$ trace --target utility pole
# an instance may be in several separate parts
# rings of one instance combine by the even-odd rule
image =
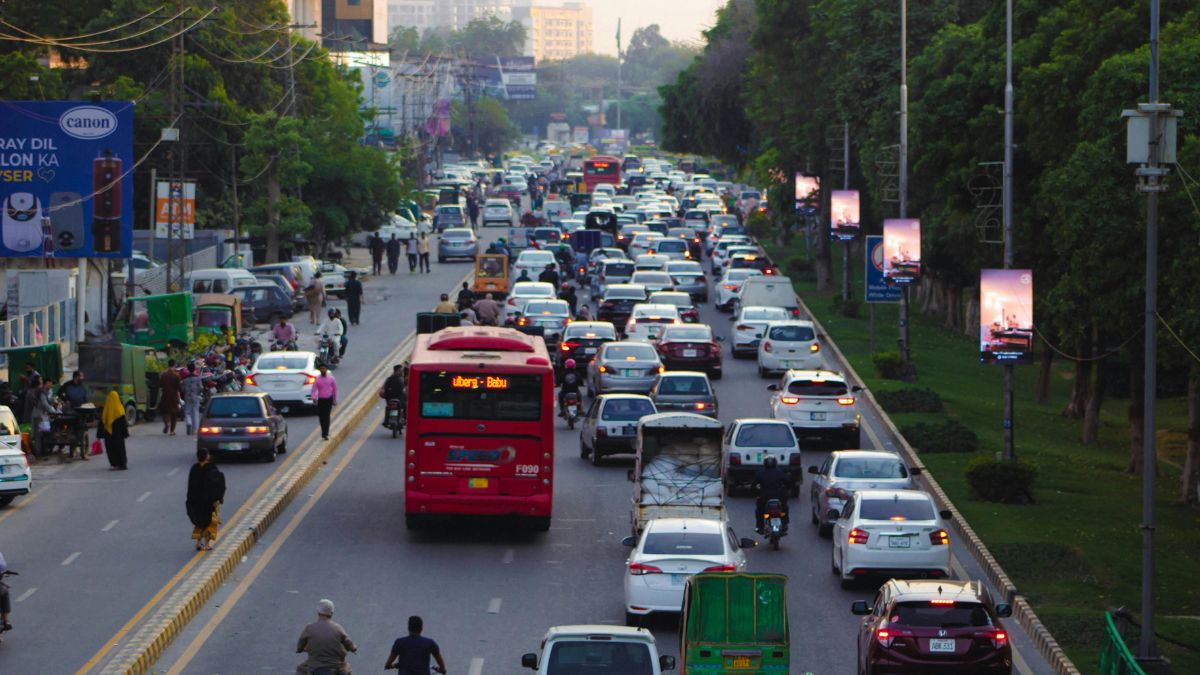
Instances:
[[[1013,148],[1015,91],[1012,74],[1013,56],[1012,52],[1013,38],[1013,0],[1006,0],[1006,81],[1004,99],[1004,145],[1003,188],[1003,265],[1006,270],[1012,268],[1014,255],[1013,246]],[[1004,410],[1003,433],[1004,438],[1003,459],[1008,462],[1013,462],[1016,458],[1014,430],[1014,406],[1015,368],[1013,363],[1005,363],[1004,367]]]
[[[623,61],[621,49],[621,19],[618,17],[618,24],[616,36],[617,56],[617,83],[616,88],[617,112],[616,129],[622,128],[622,61]]]
[[[849,302],[851,294],[849,252],[852,241],[843,241],[843,247],[842,294],[843,302]],[[843,121],[843,190],[849,190],[850,154],[850,145],[848,121]]]
[[[908,137],[907,132],[908,118],[907,57],[907,0],[901,0],[901,56],[900,117],[899,180],[899,218],[907,218],[908,156]],[[909,334],[909,285],[904,285],[899,312],[899,350],[904,363],[908,363],[910,359]]]
[[[182,32],[175,40],[171,56],[175,60],[171,69],[170,94],[171,128],[163,129],[163,140],[173,141],[177,144],[167,152],[168,163],[167,230],[167,259],[166,292],[182,290],[182,280],[183,274],[181,256],[177,256],[175,248],[176,215],[182,216],[182,186],[179,171],[180,156],[183,146],[180,130],[182,118],[184,81],[184,38]],[[176,8],[183,11],[183,1],[179,0]],[[183,20],[182,15],[179,19],[182,25]],[[182,226],[179,235],[182,237]]]

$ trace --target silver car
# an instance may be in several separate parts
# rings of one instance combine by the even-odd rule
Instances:
[[[593,396],[616,391],[642,393],[648,393],[664,369],[656,349],[650,343],[621,341],[605,343],[588,367],[587,376],[588,393]]]
[[[691,261],[672,261],[667,264],[666,271],[671,277],[676,291],[688,293],[697,302],[706,302],[709,296],[708,281],[699,262]]]
[[[657,409],[648,396],[637,394],[606,394],[597,397],[589,408],[581,424],[580,439],[580,453],[582,458],[591,460],[594,465],[599,465],[606,455],[633,452],[637,426],[642,417],[656,413]]]
[[[832,509],[841,511],[850,495],[860,489],[917,489],[913,477],[921,473],[918,467],[907,467],[901,457],[895,453],[876,451],[853,450],[832,452],[820,467],[814,465],[807,468],[812,476],[810,494],[812,522],[818,525],[820,534],[827,535],[834,524],[826,519],[826,514]]]
[[[463,258],[474,259],[478,253],[478,242],[473,230],[469,228],[447,228],[439,236],[437,255],[438,262],[443,262],[450,258]]]
[[[540,327],[544,330],[543,337],[546,344],[552,346],[556,345],[560,342],[564,330],[571,318],[569,304],[563,300],[534,299],[525,304],[522,315],[518,320],[518,325],[523,327],[532,326]]]

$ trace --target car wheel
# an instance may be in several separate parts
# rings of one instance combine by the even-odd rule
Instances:
[[[810,517],[812,525],[820,525],[820,519],[818,518],[815,501],[812,502],[810,502]]]
[[[757,367],[759,377],[764,379],[769,378],[769,374],[767,370],[761,366]]]
[[[15,495],[2,495],[0,498],[0,507],[10,505],[15,498]]]
[[[127,425],[131,426],[137,423],[138,419],[138,411],[135,403],[131,401],[125,404],[124,408],[127,421]]]
[[[262,454],[261,459],[265,462],[270,463],[276,461],[277,451],[277,446],[272,446]]]
[[[580,455],[581,459],[588,459],[591,452],[588,448],[583,442],[583,438],[581,433],[580,444]]]
[[[592,448],[590,453],[591,461],[593,466],[598,467],[602,465],[603,455],[598,448]]]

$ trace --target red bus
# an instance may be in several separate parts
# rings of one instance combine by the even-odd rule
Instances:
[[[603,183],[609,183],[620,187],[621,160],[613,156],[597,155],[584,161],[583,177],[586,192],[590,194],[594,191],[596,185]]]
[[[503,517],[519,519],[544,532],[550,525],[553,489],[555,396],[553,368],[544,341],[508,328],[460,327],[417,336],[409,367],[405,476],[406,526],[411,530],[432,517]]]

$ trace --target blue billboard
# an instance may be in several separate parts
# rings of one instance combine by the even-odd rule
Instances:
[[[902,289],[894,284],[887,283],[884,274],[884,251],[882,235],[866,235],[865,240],[865,301],[869,303],[897,303],[901,301]]]
[[[133,220],[133,102],[23,101],[0,101],[0,257],[127,258],[131,256]]]

